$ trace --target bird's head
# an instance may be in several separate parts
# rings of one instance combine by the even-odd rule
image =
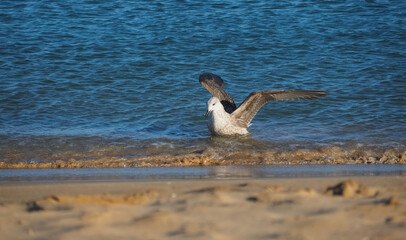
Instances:
[[[207,111],[205,115],[206,117],[215,110],[218,109],[222,109],[223,107],[220,101],[217,97],[213,97],[209,99],[207,103]]]

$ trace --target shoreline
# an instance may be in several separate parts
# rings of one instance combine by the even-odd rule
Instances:
[[[163,154],[154,154],[140,157],[122,156],[106,156],[104,152],[88,153],[76,153],[68,152],[64,154],[57,153],[41,160],[36,159],[32,160],[23,160],[20,153],[10,154],[6,154],[0,164],[0,169],[26,169],[31,168],[36,169],[47,168],[51,169],[64,168],[136,168],[159,167],[179,167],[202,166],[220,166],[267,165],[302,165],[341,164],[406,164],[406,152],[404,148],[362,148],[358,147],[348,148],[335,147],[333,146],[316,149],[300,149],[289,151],[259,151],[255,149],[251,150],[228,150],[212,148],[204,150],[199,150],[193,149],[189,151],[183,150],[183,153]]]
[[[123,239],[163,239],[303,239],[402,239],[406,233],[406,176],[390,176],[354,177],[333,177],[270,179],[198,180],[164,181],[91,182],[15,183],[0,184],[0,234],[7,239],[45,238],[68,239],[75,238],[98,239],[109,239],[116,237]]]

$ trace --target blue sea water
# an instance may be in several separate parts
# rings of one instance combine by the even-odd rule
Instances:
[[[259,0],[207,1],[188,0],[148,1],[80,1],[76,0],[54,1],[41,0],[29,1],[15,1],[1,0],[0,5],[0,158],[6,159],[9,154],[18,155],[20,160],[40,159],[52,152],[79,152],[96,148],[102,153],[107,148],[114,146],[115,151],[108,151],[112,156],[137,155],[140,148],[151,146],[162,146],[155,152],[150,150],[147,155],[212,144],[204,115],[210,94],[198,83],[198,76],[203,72],[212,72],[221,76],[225,81],[224,87],[240,104],[251,91],[271,89],[302,89],[327,91],[329,95],[320,99],[269,103],[263,107],[253,121],[250,131],[255,144],[270,148],[297,145],[335,145],[344,143],[373,145],[404,146],[406,135],[406,1],[288,1],[284,2]]]

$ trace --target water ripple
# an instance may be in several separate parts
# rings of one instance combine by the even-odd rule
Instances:
[[[65,135],[88,134],[98,136],[118,135],[138,139],[145,139],[165,137],[171,139],[208,137],[204,119],[205,103],[210,95],[196,80],[202,71],[213,71],[226,79],[226,88],[239,104],[252,90],[269,89],[320,89],[331,93],[328,97],[313,101],[296,101],[268,104],[259,113],[251,130],[254,138],[278,141],[288,138],[294,141],[311,140],[322,143],[331,139],[390,142],[406,140],[406,100],[404,96],[406,70],[406,6],[404,2],[377,1],[294,1],[288,2],[256,1],[213,1],[209,3],[198,1],[131,2],[125,1],[29,1],[19,2],[4,0],[0,5],[0,135],[26,134],[42,136],[57,134]]]

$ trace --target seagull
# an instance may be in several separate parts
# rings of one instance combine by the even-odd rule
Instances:
[[[241,105],[237,108],[233,99],[222,87],[224,82],[221,77],[212,73],[204,73],[199,76],[199,82],[210,92],[213,97],[208,100],[207,105],[207,112],[205,116],[208,117],[208,128],[212,135],[222,136],[237,135],[245,135],[249,134],[248,129],[252,120],[262,106],[269,101],[278,101],[298,99],[314,99],[329,94],[323,91],[303,90],[274,90],[254,91],[243,101]]]

